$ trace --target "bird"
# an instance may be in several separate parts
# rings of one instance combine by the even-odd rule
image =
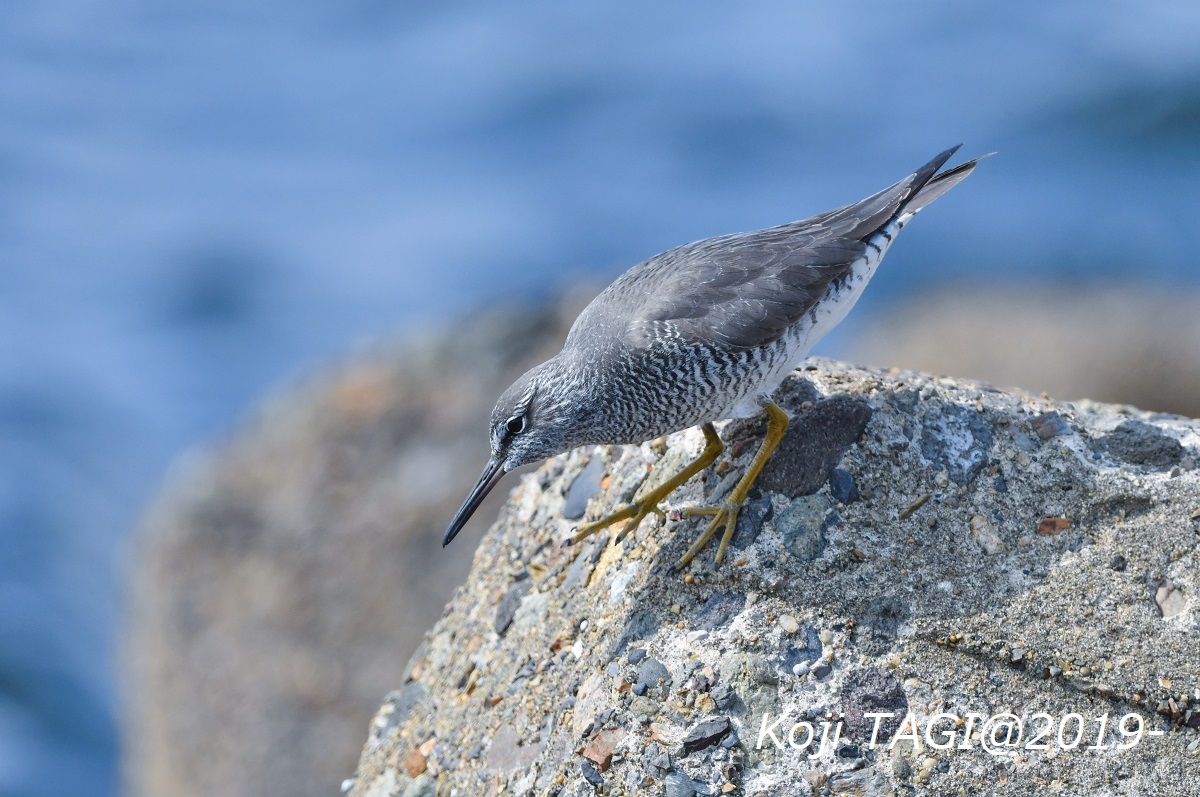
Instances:
[[[672,491],[713,464],[724,450],[714,422],[766,413],[767,431],[751,463],[721,506],[686,509],[684,515],[710,517],[709,524],[675,566],[684,568],[719,530],[724,532],[714,559],[719,566],[734,532],[739,509],[788,426],[788,415],[770,396],[818,340],[846,317],[900,231],[918,212],[968,176],[984,156],[941,171],[958,146],[943,151],[900,182],[857,202],[801,220],[752,232],[728,234],[678,246],[632,267],[603,290],[576,318],[559,353],[524,373],[498,398],[490,418],[490,459],[444,533],[443,547],[452,541],[488,494],[508,471],[582,446],[636,444],[699,425],[706,441],[702,454],[645,496],[573,531],[572,543],[625,520],[618,542],[652,514],[666,520],[660,505]]]

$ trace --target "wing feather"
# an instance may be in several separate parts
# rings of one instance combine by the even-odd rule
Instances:
[[[589,346],[584,330],[619,327],[626,345],[641,349],[667,338],[686,345],[713,344],[743,350],[762,346],[777,340],[816,305],[832,281],[843,275],[866,253],[866,240],[890,222],[930,182],[957,147],[942,153],[905,179],[861,201],[799,221],[754,232],[732,234],[680,246],[635,266],[615,281],[584,311],[568,338],[568,346]],[[970,172],[954,174],[946,189]]]

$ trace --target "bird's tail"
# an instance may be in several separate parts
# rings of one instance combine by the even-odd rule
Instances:
[[[905,200],[898,215],[903,219],[910,217],[941,196],[968,176],[982,159],[989,157],[995,153],[989,153],[939,173],[936,171],[958,147],[955,147],[940,155],[916,173],[915,181],[920,187]],[[928,172],[927,176],[921,172]]]

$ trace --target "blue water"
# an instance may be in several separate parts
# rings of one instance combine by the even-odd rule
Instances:
[[[856,314],[859,319],[934,280],[1131,279],[1169,285],[1200,282],[1193,255],[1200,191],[1200,3],[1178,2],[811,4],[798,3],[470,2],[139,0],[8,0],[0,5],[0,794],[111,796],[118,786],[114,649],[123,541],[174,457],[219,435],[265,391],[371,340],[504,296],[543,294],[582,275],[603,280],[650,254],[699,237],[782,222],[859,198],[901,177],[945,146],[966,141],[964,154],[1000,153],[907,231]]]

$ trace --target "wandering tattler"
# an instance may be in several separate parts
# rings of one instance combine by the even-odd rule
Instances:
[[[665,517],[658,505],[677,487],[712,464],[724,449],[713,422],[767,413],[767,433],[757,453],[723,506],[687,510],[685,514],[711,516],[709,525],[678,563],[685,567],[720,528],[725,530],[715,558],[720,564],[735,529],[739,508],[787,428],[788,416],[769,397],[818,340],[843,319],[859,297],[897,234],[916,213],[969,175],[979,158],[938,173],[957,147],[945,151],[899,183],[856,203],[799,221],[754,232],[725,235],[680,246],[642,262],[619,277],[584,309],[569,331],[562,351],[517,379],[500,397],[491,415],[489,463],[445,532],[443,546],[450,542],[506,471],[584,445],[634,444],[700,424],[707,444],[697,459],[636,502],[577,529],[573,542],[624,519],[619,541],[651,513]]]

